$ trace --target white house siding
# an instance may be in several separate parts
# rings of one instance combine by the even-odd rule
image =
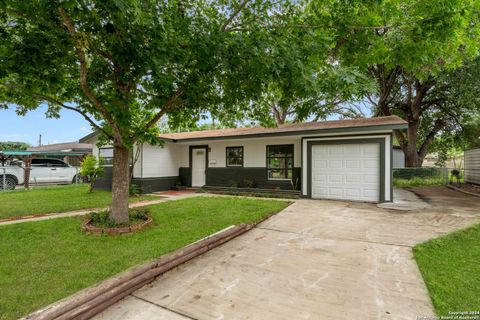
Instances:
[[[350,133],[349,136],[324,137],[320,136],[316,137],[310,137],[303,140],[303,151],[304,153],[302,167],[302,195],[308,195],[308,175],[307,144],[309,141],[342,140],[348,139],[349,140],[371,138],[380,138],[385,139],[385,184],[384,188],[385,192],[385,201],[392,201],[391,196],[392,189],[391,184],[391,160],[391,137],[390,133],[386,134],[371,135],[365,136],[366,132],[358,132],[358,136],[355,136],[355,133]]]
[[[479,184],[480,184],[480,148],[476,149],[474,149],[465,151],[465,159],[464,157],[465,165],[465,181],[470,183]]]
[[[144,144],[139,157],[134,168],[133,178],[175,177],[178,176],[179,160],[179,151],[180,147],[166,141],[163,148],[159,146],[153,146],[149,144]],[[99,149],[97,145],[97,137],[95,136],[85,142],[93,144],[92,154],[97,157],[99,156]],[[135,145],[132,151],[133,156],[137,153],[137,148],[141,148],[141,146]],[[101,148],[111,148],[111,145],[106,145]]]
[[[246,140],[240,139],[213,141],[191,142],[190,143],[184,142],[180,151],[180,167],[189,167],[189,147],[197,145],[208,145],[210,151],[208,155],[209,159],[209,168],[219,168],[226,167],[226,147],[231,147],[242,146],[244,149],[244,167],[266,167],[266,149],[267,145],[279,145],[294,144],[294,167],[301,167],[301,136],[291,136],[293,137],[281,138],[255,138]]]
[[[135,177],[141,178],[170,177],[178,176],[179,162],[179,146],[166,142],[163,147],[146,144],[143,145],[143,150],[137,165],[135,167]]]

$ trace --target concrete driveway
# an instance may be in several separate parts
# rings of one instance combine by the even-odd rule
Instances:
[[[419,316],[433,316],[433,309],[423,281],[412,255],[412,245],[439,236],[480,221],[480,199],[444,188],[423,188],[415,190],[420,197],[431,204],[430,209],[408,212],[383,209],[370,204],[333,201],[301,200],[246,234],[161,276],[157,281],[137,291],[102,313],[95,319],[325,319],[415,319]]]

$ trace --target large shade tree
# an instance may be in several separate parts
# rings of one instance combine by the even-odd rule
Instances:
[[[371,90],[373,82],[355,67],[345,67],[341,65],[331,56],[332,47],[335,43],[335,29],[329,28],[326,24],[319,28],[312,28],[304,25],[309,21],[309,17],[305,13],[308,7],[308,1],[298,1],[300,14],[283,15],[280,23],[273,24],[268,41],[263,42],[266,54],[265,58],[269,61],[265,66],[267,71],[264,80],[262,94],[247,103],[255,104],[255,112],[249,117],[267,126],[279,125],[289,122],[301,122],[307,120],[315,121],[323,119],[332,114],[337,114],[344,117],[358,117],[363,115],[358,109],[352,108],[351,102],[360,97]]]
[[[282,14],[292,14],[293,7],[283,1],[251,0],[186,1],[182,0],[160,1],[137,0],[29,1],[2,0],[0,4],[0,104],[6,108],[15,105],[19,114],[23,114],[44,104],[48,106],[47,116],[58,117],[61,108],[74,111],[82,115],[114,147],[111,218],[119,223],[128,221],[129,153],[136,142],[157,143],[158,120],[166,114],[173,125],[192,123],[202,114],[210,112],[217,117],[232,117],[242,112],[238,106],[251,107],[241,101],[253,99],[261,92],[263,78],[268,71],[264,47],[270,38],[268,34],[273,24],[282,20]]]
[[[350,1],[348,6],[342,0],[333,0],[324,2],[312,2],[309,11],[313,18],[309,26],[321,28],[328,26],[336,30],[336,45],[334,49],[335,57],[345,66],[356,67],[377,83],[375,93],[367,97],[371,103],[374,116],[400,115],[408,122],[409,127],[406,132],[395,130],[395,135],[406,156],[407,166],[420,166],[436,135],[447,129],[465,113],[471,105],[462,105],[454,102],[454,95],[450,95],[448,83],[456,80],[445,76],[469,60],[477,55],[480,47],[480,2],[476,0],[414,0]]]

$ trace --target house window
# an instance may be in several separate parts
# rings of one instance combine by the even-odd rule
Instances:
[[[101,157],[102,161],[102,163],[100,164],[108,166],[113,165],[113,148],[100,148],[99,151],[99,157]]]
[[[226,150],[226,166],[243,166],[243,147],[227,147]]]
[[[269,180],[293,180],[293,159],[294,145],[273,145],[271,146],[267,146],[267,176]]]

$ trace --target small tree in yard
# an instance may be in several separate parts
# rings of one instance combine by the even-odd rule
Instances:
[[[171,0],[167,1],[140,0],[34,1],[2,0],[0,4],[0,106],[7,108],[13,103],[21,115],[42,105],[48,105],[47,116],[58,117],[61,108],[74,111],[82,115],[114,147],[111,219],[118,223],[128,222],[129,166],[129,155],[134,144],[145,142],[153,144],[159,143],[157,121],[166,114],[173,126],[196,122],[203,113],[211,112],[217,119],[245,113],[237,107],[252,108],[248,103],[240,103],[258,95],[262,87],[262,80],[267,74],[265,67],[270,62],[264,44],[270,41],[269,28],[286,13],[291,14],[292,8],[286,1],[254,0],[232,1],[228,0],[202,1]]]
[[[104,169],[101,165],[101,158],[97,160],[96,156],[91,155],[87,155],[81,163],[80,175],[87,178],[90,184],[89,189],[89,193],[93,192],[94,186],[98,178],[103,175]]]

